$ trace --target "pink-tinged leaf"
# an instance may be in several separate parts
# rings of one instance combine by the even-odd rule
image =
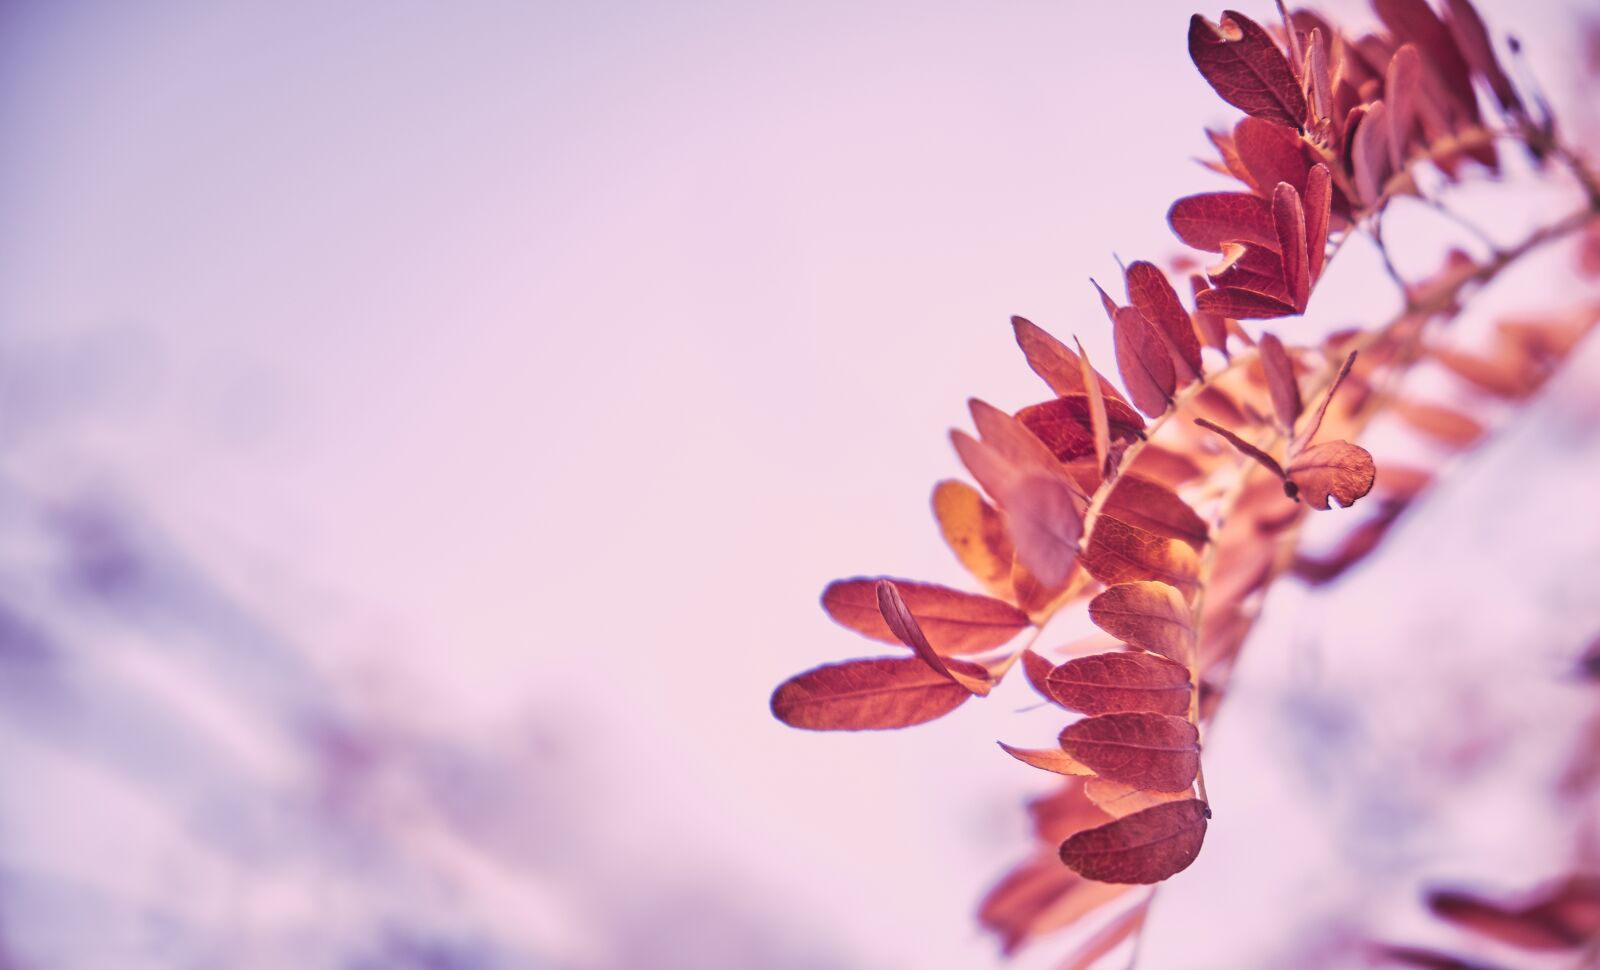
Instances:
[[[1088,881],[1065,867],[1055,858],[1036,859],[1021,864],[990,890],[980,906],[979,918],[983,925],[1001,937],[1003,952],[1010,954],[1032,939],[1067,926],[1126,892],[1128,887]],[[1099,824],[1105,821],[1104,815],[1095,810],[1098,820],[1089,824]]]
[[[1385,102],[1388,106],[1388,144],[1391,164],[1397,172],[1405,167],[1415,125],[1418,100],[1422,97],[1421,82],[1423,68],[1420,57],[1414,45],[1405,44],[1398,49],[1388,66],[1384,90]]]
[[[1510,79],[1499,63],[1488,31],[1481,17],[1469,0],[1446,0],[1449,27],[1464,58],[1472,70],[1487,84],[1501,106],[1507,112],[1522,111],[1522,103]]]
[[[994,449],[1011,464],[1021,470],[1047,473],[1058,471],[1058,463],[1050,449],[1034,434],[1010,414],[976,398],[968,401],[970,412],[983,442]]]
[[[1090,600],[1088,611],[1091,620],[1102,629],[1133,647],[1154,652],[1181,664],[1187,664],[1193,654],[1195,639],[1192,613],[1181,592],[1169,584],[1151,581],[1135,581],[1111,586]]]
[[[871,730],[900,728],[930,721],[950,712],[973,696],[967,689],[935,671],[917,657],[864,659],[820,666],[791,678],[778,687],[771,698],[771,710],[777,719],[793,727],[814,730]],[[981,676],[985,668],[963,661],[947,662],[973,676]]]
[[[1163,791],[1183,791],[1193,784],[1199,767],[1198,730],[1186,718],[1157,713],[1104,713],[1078,721],[1063,728],[1059,739],[1062,750],[1101,777],[1148,789]]]
[[[1312,82],[1308,85],[1311,94],[1310,106],[1313,116],[1320,121],[1336,123],[1339,116],[1335,109],[1331,43],[1328,35],[1320,26],[1311,30],[1307,50],[1307,71]]]
[[[1471,444],[1484,435],[1484,425],[1474,418],[1458,410],[1444,406],[1397,399],[1390,406],[1396,415],[1417,430],[1447,445],[1455,447],[1463,447]]]
[[[966,654],[982,652],[1004,644],[1029,625],[1028,617],[1012,605],[986,596],[964,592],[939,585],[888,577],[859,577],[832,582],[822,593],[822,606],[833,620],[871,639],[887,643],[902,642],[881,613],[876,588],[885,579],[894,584],[905,605],[934,648],[941,654]]]
[[[1032,688],[1042,697],[1054,703],[1060,704],[1051,693],[1047,683],[1048,675],[1056,668],[1053,663],[1030,648],[1024,650],[1021,658],[1025,676]]]
[[[880,579],[875,585],[876,597],[881,615],[891,631],[900,642],[907,646],[932,669],[976,695],[987,695],[993,686],[993,680],[986,669],[978,665],[963,664],[952,667],[929,643],[921,628],[901,597],[893,581]]]
[[[1002,742],[996,742],[1004,751],[1017,760],[1032,767],[1062,775],[1083,776],[1094,774],[1093,770],[1061,749],[1028,749],[1015,747]]]
[[[1247,116],[1236,125],[1233,138],[1235,150],[1250,176],[1249,181],[1259,195],[1270,198],[1278,182],[1286,182],[1300,189],[1304,187],[1309,167],[1300,138],[1293,129]]]
[[[1193,589],[1198,571],[1198,557],[1193,548],[1184,542],[1157,535],[1119,520],[1108,514],[1103,514],[1097,519],[1082,558],[1082,565],[1090,575],[1108,585],[1148,580],[1164,582],[1184,590]]]
[[[1016,418],[1048,447],[1061,462],[1069,462],[1095,453],[1091,408],[1087,394],[1076,393],[1027,407],[1017,413]],[[1110,438],[1113,443],[1126,443],[1143,437],[1144,420],[1135,410],[1122,401],[1104,400]]]
[[[1181,540],[1197,550],[1209,539],[1209,526],[1176,492],[1159,483],[1130,473],[1121,476],[1113,486],[1104,506],[1105,514],[1156,535]]]
[[[1293,315],[1298,311],[1291,303],[1257,292],[1231,287],[1225,287],[1206,291],[1197,296],[1197,305],[1200,310],[1219,316],[1241,319],[1267,319]]]
[[[1134,936],[1141,930],[1149,911],[1149,899],[1120,914],[1104,925],[1085,941],[1079,947],[1058,970],[1088,970],[1103,957]]]
[[[1214,252],[1222,252],[1224,243],[1243,243],[1260,245],[1274,249],[1278,246],[1276,230],[1271,211],[1271,203],[1265,198],[1250,193],[1216,192],[1193,195],[1178,199],[1168,211],[1168,223],[1179,239],[1193,248]]]
[[[1178,370],[1178,382],[1180,386],[1199,376],[1202,370],[1201,348],[1192,320],[1164,272],[1147,261],[1136,261],[1127,267],[1125,279],[1130,301],[1164,337]]]
[[[1196,424],[1220,436],[1241,453],[1251,458],[1280,478],[1286,477],[1283,468],[1273,457],[1235,433],[1203,418],[1194,420]]]
[[[1191,20],[1188,45],[1191,58],[1202,75],[1225,101],[1255,117],[1295,129],[1302,128],[1306,114],[1306,105],[1303,93],[1284,54],[1260,25],[1234,11],[1225,11],[1220,26],[1213,25],[1197,13]]]
[[[1196,298],[1197,307],[1194,317],[1196,329],[1205,345],[1220,351],[1228,357],[1227,340],[1228,332],[1226,319],[1216,314],[1202,311],[1198,306],[1198,296],[1211,288],[1204,276],[1193,272],[1190,276],[1191,292]]]
[[[1099,385],[1099,374],[1093,367],[1080,342],[1078,342],[1078,352],[1090,415],[1096,461],[1096,466],[1104,475],[1107,471],[1110,448],[1109,426],[1106,406]]]
[[[1031,369],[1058,395],[1083,394],[1087,392],[1083,382],[1081,361],[1075,353],[1054,337],[1025,318],[1015,315],[1012,319],[1015,338]],[[1104,399],[1125,403],[1110,383],[1101,377],[1099,384]]]
[[[1206,831],[1208,810],[1199,800],[1188,799],[1155,806],[1068,838],[1061,846],[1061,858],[1066,865],[1086,878],[1100,882],[1145,884],[1159,882],[1187,868],[1198,855]]]
[[[1152,418],[1163,413],[1170,404],[1176,385],[1176,377],[1172,359],[1164,343],[1154,328],[1136,306],[1126,306],[1115,311],[1114,346],[1119,371],[1134,405]]]
[[[1386,105],[1381,100],[1371,104],[1356,129],[1351,149],[1352,163],[1357,191],[1362,205],[1369,207],[1379,203],[1392,170],[1388,141],[1390,131]]]
[[[1275,335],[1264,333],[1258,345],[1271,399],[1280,422],[1285,429],[1292,432],[1295,423],[1303,410],[1298,385],[1293,366],[1281,342]]]
[[[1574,875],[1554,884],[1539,888],[1517,900],[1506,902],[1491,900],[1459,891],[1437,890],[1428,893],[1428,907],[1440,918],[1479,935],[1519,949],[1550,952],[1576,949],[1593,940],[1600,931],[1600,876]]]
[[[1001,503],[1016,549],[1016,559],[1045,587],[1056,588],[1065,584],[1076,561],[1083,523],[1074,496],[1061,478],[1033,474],[1015,483]]]
[[[1291,300],[1297,312],[1303,313],[1308,305],[1311,287],[1305,216],[1300,197],[1294,186],[1280,182],[1274,191],[1273,212],[1283,264],[1283,277],[1288,287]]]
[[[1183,800],[1193,796],[1187,790],[1180,792],[1162,792],[1144,789],[1096,777],[1086,779],[1083,785],[1085,796],[1104,812],[1114,818],[1119,818],[1141,811],[1158,804]]]
[[[1221,262],[1209,270],[1212,282],[1220,289],[1245,290],[1271,298],[1275,303],[1290,307],[1292,299],[1284,273],[1284,261],[1279,252],[1258,246],[1243,246],[1230,244]]]
[[[1359,446],[1343,441],[1331,441],[1308,448],[1293,459],[1287,470],[1286,491],[1293,491],[1313,509],[1328,510],[1330,497],[1337,499],[1341,507],[1347,507],[1370,491],[1375,479],[1375,465],[1369,452]]]
[[[1303,204],[1306,228],[1306,248],[1311,280],[1314,284],[1321,276],[1325,262],[1327,242],[1331,218],[1332,192],[1331,171],[1324,165],[1319,163],[1312,167],[1308,176]]]
[[[1479,116],[1467,63],[1451,31],[1424,0],[1374,0],[1373,6],[1379,17],[1401,43],[1411,42],[1430,64],[1453,101],[1452,112],[1468,123],[1477,124]]]
[[[1191,685],[1188,668],[1184,665],[1151,653],[1121,652],[1097,654],[1073,659],[1055,667],[1045,676],[1049,695],[1065,707],[1092,715],[1133,712],[1149,712],[1186,717],[1190,706]]]

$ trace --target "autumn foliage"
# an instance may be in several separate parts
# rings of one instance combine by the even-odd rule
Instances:
[[[1058,792],[1031,805],[1041,851],[1002,879],[980,906],[980,918],[1010,949],[1108,905],[1118,910],[1065,966],[1087,966],[1141,928],[1154,885],[1186,869],[1201,851],[1210,814],[1202,767],[1204,736],[1269,586],[1289,573],[1313,584],[1331,581],[1371,552],[1433,477],[1429,467],[1378,460],[1357,441],[1378,414],[1392,414],[1444,450],[1469,448],[1487,433],[1482,421],[1455,407],[1406,395],[1402,381],[1413,367],[1431,361],[1481,398],[1518,402],[1536,391],[1597,319],[1592,303],[1564,317],[1503,322],[1489,354],[1455,346],[1445,328],[1470,295],[1524,255],[1561,237],[1595,233],[1600,183],[1561,139],[1542,99],[1513,85],[1485,25],[1468,0],[1449,0],[1438,13],[1423,0],[1375,0],[1382,31],[1351,37],[1311,10],[1283,11],[1265,25],[1234,11],[1190,21],[1187,49],[1202,78],[1243,116],[1232,129],[1207,132],[1217,156],[1206,164],[1239,187],[1173,201],[1167,217],[1175,237],[1210,261],[1129,262],[1119,287],[1095,287],[1114,339],[1116,382],[1072,344],[1019,316],[1011,319],[1017,347],[1051,395],[1014,413],[971,400],[972,430],[951,431],[954,449],[977,487],[951,479],[935,486],[932,508],[944,538],[982,593],[894,577],[845,578],[826,587],[821,603],[833,620],[888,648],[885,655],[818,666],[781,684],[770,700],[776,718],[811,731],[900,728],[936,719],[985,694],[1015,668],[1069,719],[1048,747],[999,744],[1016,761],[1063,777]],[[1240,324],[1305,314],[1345,242],[1365,235],[1386,258],[1382,215],[1400,197],[1437,201],[1455,182],[1500,172],[1503,151],[1522,151],[1545,176],[1575,181],[1581,196],[1568,217],[1482,259],[1456,252],[1428,279],[1400,282],[1401,311],[1391,319],[1305,344]],[[1576,881],[1553,896],[1502,905],[1444,892],[1432,902],[1440,917],[1537,946],[1569,946],[1597,916],[1593,882]],[[1094,648],[1040,649],[1050,619],[1080,607],[1107,638]],[[1311,512],[1340,516],[1349,526],[1334,552],[1314,557],[1299,550],[1300,530]]]

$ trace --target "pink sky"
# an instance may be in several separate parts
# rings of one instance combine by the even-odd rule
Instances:
[[[519,779],[597,855],[590,884],[554,877],[527,897],[475,883],[467,896],[527,917],[556,967],[630,954],[606,906],[631,894],[705,885],[736,901],[777,947],[818,955],[811,965],[867,968],[990,967],[998,958],[971,918],[977,895],[1027,844],[1021,797],[1048,785],[995,752],[990,741],[1050,731],[1023,686],[917,732],[835,738],[785,730],[765,710],[771,687],[802,667],[873,650],[826,620],[815,596],[834,576],[883,572],[963,585],[926,509],[932,482],[959,473],[945,438],[973,394],[1012,408],[1043,396],[1009,338],[1010,313],[1072,334],[1106,367],[1111,343],[1087,278],[1116,276],[1115,257],[1161,259],[1179,250],[1162,218],[1172,198],[1221,184],[1197,166],[1205,124],[1232,122],[1184,54],[1189,3],[1127,4],[508,4],[13,5],[0,15],[0,206],[0,398],[10,480],[44,498],[108,492],[135,506],[222,584],[305,641],[316,665],[389,717],[474,744],[538,729],[558,739],[558,780]],[[1147,964],[1197,970],[1176,947],[1207,918],[1239,837],[1227,814],[1268,830],[1273,791],[1297,785],[1237,768],[1206,855],[1160,907]],[[1367,252],[1342,255],[1299,334],[1388,314],[1394,303]],[[1571,64],[1570,8],[1483,1],[1486,17],[1516,27],[1540,63]],[[1562,202],[1541,196],[1481,209],[1508,238]],[[129,894],[160,891],[155,850],[126,859]],[[90,814],[40,826],[68,843],[102,822]],[[1438,240],[1437,224],[1416,220],[1417,239]]]

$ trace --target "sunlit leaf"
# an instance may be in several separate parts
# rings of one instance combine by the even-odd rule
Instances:
[[[1306,105],[1303,93],[1283,53],[1260,25],[1236,12],[1226,11],[1219,25],[1213,25],[1197,13],[1192,19],[1189,34],[1189,53],[1200,72],[1225,101],[1255,117],[1294,129],[1302,127],[1306,114]]]
[[[1082,558],[1083,567],[1093,576],[1108,585],[1144,580],[1158,580],[1186,590],[1193,587],[1198,568],[1198,558],[1193,548],[1184,542],[1151,533],[1102,513],[1095,525]]]
[[[1287,477],[1301,499],[1314,509],[1328,510],[1330,497],[1337,500],[1342,507],[1347,507],[1370,491],[1377,472],[1371,454],[1361,447],[1344,441],[1333,441],[1316,445],[1303,451],[1292,460],[1287,470]]]
[[[1121,521],[1156,535],[1184,541],[1198,550],[1207,541],[1209,529],[1204,520],[1176,493],[1162,484],[1131,474],[1123,474],[1112,487],[1104,507],[1105,513]]]
[[[1013,595],[1011,572],[1014,550],[1000,514],[986,502],[978,491],[965,483],[946,479],[937,485],[932,495],[932,506],[944,539],[963,566],[994,595],[1007,598]],[[940,634],[930,631],[930,639],[943,650]],[[925,631],[931,630],[927,617],[919,616]]]
[[[1214,192],[1188,196],[1175,201],[1168,212],[1168,223],[1181,241],[1197,249],[1221,253],[1225,243],[1242,243],[1260,245],[1276,250],[1278,242],[1269,200],[1250,193],[1228,192]]]
[[[1084,781],[1084,793],[1089,800],[1107,814],[1115,818],[1120,818],[1159,804],[1187,799],[1193,797],[1188,790],[1177,792],[1164,792],[1145,789],[1097,777],[1089,777]]]
[[[1191,611],[1181,592],[1168,584],[1150,581],[1141,581],[1110,586],[1089,602],[1089,616],[1097,626],[1132,646],[1157,653],[1181,664],[1188,662],[1194,648],[1194,631]]]
[[[938,585],[888,577],[859,577],[832,582],[822,593],[822,607],[834,621],[872,639],[887,643],[902,643],[881,614],[876,587],[879,581],[890,580],[934,648],[943,654],[978,653],[1005,644],[1030,623],[1027,616],[1015,607],[999,600]]]
[[[1036,768],[1059,774],[1081,776],[1094,774],[1092,769],[1060,748],[1046,749],[1030,749],[1014,747],[1003,742],[996,742],[1003,750],[1017,760]]]

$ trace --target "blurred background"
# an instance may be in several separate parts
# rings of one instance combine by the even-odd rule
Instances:
[[[1012,409],[1044,396],[1011,340],[1008,315],[1023,313],[1110,365],[1110,334],[1087,279],[1179,251],[1163,220],[1173,198],[1224,184],[1197,165],[1207,124],[1233,123],[1184,51],[1190,4],[948,3],[51,3],[5,0],[0,17],[0,968],[561,968],[985,968],[1005,963],[972,916],[981,892],[1030,846],[1024,799],[1051,784],[993,748],[1056,723],[1016,677],[985,702],[914,731],[828,737],[782,728],[766,709],[774,685],[811,664],[874,652],[816,607],[828,579],[881,572],[968,586],[927,511],[932,482],[960,473],[945,436],[973,394]],[[1289,968],[1306,945],[1351,936],[1449,942],[1416,899],[1428,879],[1522,887],[1568,871],[1584,820],[1554,794],[1597,690],[1569,672],[1600,623],[1600,525],[1591,496],[1600,464],[1600,348],[1589,346],[1531,406],[1491,417],[1497,437],[1459,462],[1370,564],[1317,593],[1277,588],[1207,750],[1215,820],[1199,862],[1161,891],[1140,967]],[[1516,31],[1560,118],[1593,125],[1594,101],[1580,89],[1583,2],[1481,2],[1492,27]],[[1397,307],[1374,253],[1350,245],[1304,318],[1276,328],[1289,341],[1387,318]],[[1507,242],[1573,202],[1560,181],[1514,193],[1462,189],[1461,205]],[[1470,317],[1571,302],[1567,253],[1497,285]],[[1460,228],[1399,210],[1388,232],[1407,272],[1428,272]],[[1332,3],[1341,24],[1371,19],[1360,5]],[[1024,951],[1015,966],[1051,966],[1054,954]]]

